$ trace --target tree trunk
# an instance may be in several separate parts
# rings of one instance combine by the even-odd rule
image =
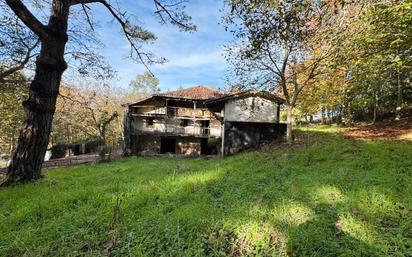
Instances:
[[[15,138],[15,128],[13,128],[12,137],[11,136],[10,147],[10,152],[8,153],[12,154],[14,150]]]
[[[25,111],[25,117],[23,127],[20,132],[17,146],[13,153],[12,160],[8,169],[6,181],[2,185],[7,185],[39,179],[41,176],[41,169],[45,154],[47,149],[55,107],[62,75],[67,66],[64,60],[64,53],[67,40],[67,22],[69,10],[69,1],[53,1],[52,10],[52,15],[49,21],[48,28],[48,36],[41,41],[41,51],[36,63],[35,75],[33,80],[30,85],[29,98],[22,103]]]
[[[329,126],[332,122],[332,118],[331,111],[328,109],[327,108],[326,115],[327,113],[327,118],[326,122]]]
[[[377,114],[379,106],[378,103],[380,102],[378,102],[379,100],[377,92],[376,91],[375,98],[375,99],[373,111],[373,123],[376,123],[377,119]]]
[[[345,91],[345,95],[342,108],[342,120],[343,124],[347,126],[347,125],[351,124],[352,120],[351,116],[351,99],[347,96],[349,92]]]
[[[403,98],[402,93],[402,87],[401,85],[400,72],[398,68],[397,75],[397,97],[395,113],[395,119],[398,120],[400,119],[400,112],[402,108],[402,102]]]
[[[289,144],[293,143],[293,136],[292,132],[293,120],[293,113],[292,115],[293,107],[291,105],[287,105],[287,124],[286,139]]]
[[[321,112],[321,124],[326,124],[325,117],[325,109],[326,108],[322,107]]]

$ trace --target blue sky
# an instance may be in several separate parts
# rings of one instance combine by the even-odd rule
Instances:
[[[181,87],[187,87],[201,84],[222,89],[225,85],[225,77],[228,67],[223,56],[223,46],[229,43],[232,38],[231,34],[225,31],[223,25],[219,24],[222,15],[220,11],[223,7],[223,1],[215,0],[190,0],[186,5],[186,11],[192,18],[197,27],[197,31],[193,33],[181,32],[177,27],[170,25],[161,25],[154,14],[154,4],[152,0],[137,1],[133,0],[120,0],[119,5],[130,14],[137,15],[140,25],[154,33],[159,38],[153,44],[147,45],[143,48],[149,50],[158,56],[166,58],[170,61],[162,65],[153,65],[151,68],[160,81],[160,87],[162,91],[172,90]],[[110,15],[101,6],[92,6],[95,12],[95,20],[99,25],[99,30],[100,37],[106,46],[102,53],[110,64],[118,71],[117,85],[123,88],[127,88],[130,82],[135,76],[144,72],[143,65],[126,58],[130,48],[126,40],[121,35],[119,26],[110,19]]]

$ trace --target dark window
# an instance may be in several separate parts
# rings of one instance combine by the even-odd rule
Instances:
[[[161,141],[161,147],[160,152],[161,154],[168,153],[176,153],[176,139],[170,138],[163,138],[162,136]]]
[[[154,125],[154,118],[147,118],[146,123],[146,127],[153,127]]]
[[[187,127],[189,125],[189,121],[190,120],[185,119],[181,120],[181,126],[183,127]]]
[[[210,132],[209,125],[210,127],[210,121],[208,120],[202,120],[201,123],[202,134],[208,135]]]
[[[179,108],[172,107],[168,107],[168,111],[167,113],[169,117],[173,117],[176,116],[177,112],[177,109]]]

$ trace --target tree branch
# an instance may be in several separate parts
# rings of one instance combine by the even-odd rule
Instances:
[[[135,52],[137,56],[140,61],[150,73],[154,76],[143,57],[145,54],[140,52],[139,48],[138,47],[133,41],[133,36],[128,29],[128,23],[122,19],[121,15],[118,15],[117,10],[114,9],[112,5],[111,5],[107,2],[103,0],[98,1],[105,6],[122,28],[122,30],[126,38],[129,42],[131,47]]]
[[[163,17],[161,15],[162,12],[164,12],[170,20],[172,24],[174,24],[182,28],[187,31],[194,31],[196,30],[196,26],[195,25],[191,25],[182,21],[182,20],[177,17],[171,12],[170,12],[168,8],[179,5],[180,4],[184,2],[182,1],[178,2],[174,4],[170,5],[167,6],[163,4],[158,0],[153,0],[155,4],[157,10],[156,13],[159,14],[160,17],[165,24],[165,21]]]
[[[7,4],[17,16],[21,19],[24,24],[38,36],[41,40],[45,38],[47,34],[46,26],[41,23],[28,9],[20,0],[5,0]]]
[[[0,72],[0,81],[2,81],[8,76],[20,70],[22,70],[29,61],[33,56],[31,55],[32,51],[36,48],[39,43],[39,39],[33,46],[29,47],[25,56],[23,60],[22,60],[16,65],[12,67]],[[22,43],[25,45],[26,45],[24,42]]]
[[[82,8],[83,11],[86,17],[86,19],[92,31],[94,32],[95,30],[90,17],[86,9],[87,7],[89,10],[89,7],[84,4],[81,4]]]
[[[85,8],[86,4],[99,3],[103,5],[110,13],[113,17],[120,25],[124,34],[130,45],[132,50],[137,56],[137,58],[151,74],[153,74],[150,69],[146,62],[145,57],[150,61],[150,57],[149,54],[141,52],[137,44],[132,39],[136,36],[132,34],[132,31],[129,31],[130,27],[130,23],[125,16],[125,13],[121,12],[115,8],[108,2],[104,0],[71,0],[70,5],[78,5],[78,4],[82,5],[83,11],[85,12],[87,20],[92,29],[94,29],[86,9]]]

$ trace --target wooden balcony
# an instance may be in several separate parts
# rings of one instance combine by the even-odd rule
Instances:
[[[168,107],[144,106],[133,106],[130,111],[130,114],[134,116],[150,117],[151,116],[166,116],[170,118],[189,118],[204,119],[208,119],[212,117],[212,113],[205,109],[199,109],[180,107],[172,107],[168,106]]]

